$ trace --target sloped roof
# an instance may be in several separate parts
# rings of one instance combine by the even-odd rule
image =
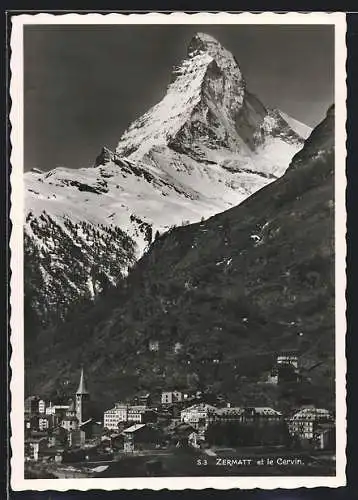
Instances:
[[[236,415],[240,414],[240,415],[244,413],[244,409],[240,407],[226,407],[222,408],[218,408],[217,411],[218,415]]]
[[[89,418],[89,419],[83,422],[82,421],[80,426],[81,427],[91,422],[94,422],[93,418]]]
[[[260,415],[264,415],[268,416],[272,415],[273,416],[275,415],[278,416],[282,414],[278,411],[272,408],[268,407],[255,407],[255,412]]]
[[[141,429],[147,425],[145,424],[136,424],[122,431],[124,433],[130,433],[138,431],[140,429]]]
[[[328,409],[316,408],[303,408],[293,415],[292,420],[299,420],[301,419],[314,420],[322,418],[331,418],[331,414]]]
[[[206,403],[199,403],[182,410],[183,412],[188,411],[202,411],[213,412],[217,412],[217,408],[216,407]]]

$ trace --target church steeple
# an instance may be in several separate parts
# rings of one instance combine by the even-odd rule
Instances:
[[[87,390],[84,378],[84,371],[82,366],[81,371],[80,381],[76,394],[89,394]]]
[[[89,418],[88,407],[90,397],[85,383],[83,366],[81,369],[81,373],[79,385],[76,394],[76,416],[80,424],[85,421]]]

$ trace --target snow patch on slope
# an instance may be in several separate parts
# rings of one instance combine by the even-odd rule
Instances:
[[[279,110],[279,112],[282,117],[292,129],[293,130],[299,135],[306,140],[312,132],[312,128],[305,124],[295,119],[283,112],[283,111]]]

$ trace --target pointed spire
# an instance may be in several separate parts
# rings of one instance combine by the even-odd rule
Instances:
[[[79,386],[77,390],[76,394],[88,394],[88,392],[85,384],[84,375],[84,371],[82,366],[81,370],[81,374]]]

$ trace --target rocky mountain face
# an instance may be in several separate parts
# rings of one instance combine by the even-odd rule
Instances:
[[[27,356],[28,382],[32,392],[48,393],[62,380],[75,378],[79,365],[85,365],[94,399],[110,403],[138,391],[173,387],[185,389],[209,387],[247,405],[275,405],[278,409],[313,398],[316,404],[331,405],[334,398],[334,110],[331,107],[325,119],[312,133],[283,176],[254,194],[238,206],[198,223],[171,229],[153,242],[148,252],[139,260],[121,288],[110,292],[93,307],[62,327],[44,332],[36,350]],[[277,350],[299,348],[302,382],[295,386],[270,386],[264,382],[272,366]],[[158,340],[159,350],[153,353],[149,348],[149,342]]]
[[[282,175],[294,154],[300,150],[310,129],[278,110],[267,108],[249,92],[240,69],[233,55],[210,36],[200,33],[190,42],[187,58],[173,71],[172,80],[162,101],[134,122],[123,135],[115,151],[103,148],[92,168],[57,168],[46,173],[35,169],[25,174],[26,199],[25,250],[25,295],[28,329],[32,330],[61,321],[79,300],[94,297],[104,288],[117,284],[152,242],[157,231],[163,233],[173,226],[200,221],[240,203],[253,193]]]

